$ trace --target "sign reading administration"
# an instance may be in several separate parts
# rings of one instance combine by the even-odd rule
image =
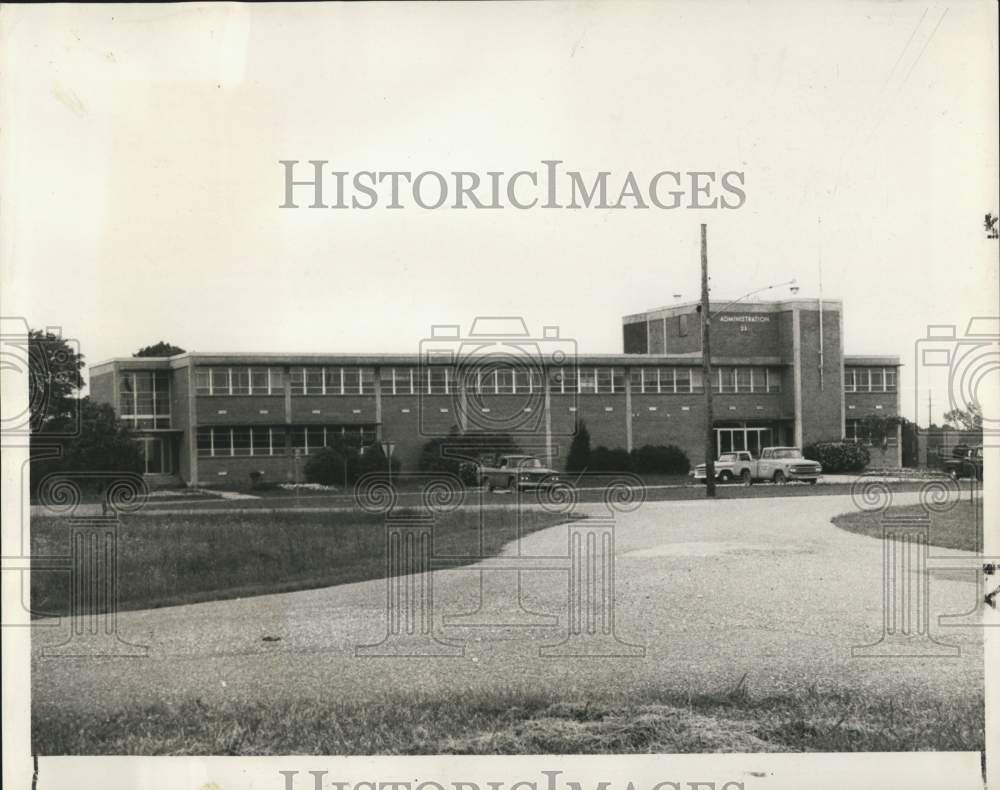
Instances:
[[[719,320],[723,322],[752,323],[765,323],[770,322],[770,315],[754,314],[745,314],[743,315],[722,315]]]

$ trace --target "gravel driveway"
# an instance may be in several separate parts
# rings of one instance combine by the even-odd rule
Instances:
[[[567,606],[567,525],[542,530],[509,547],[506,553],[550,558],[547,569],[520,573],[523,610],[511,609],[519,575],[513,571],[481,571],[475,566],[433,572],[435,635],[459,645],[458,655],[429,657],[356,657],[355,647],[379,642],[386,633],[386,582],[381,580],[299,592],[124,613],[117,620],[123,639],[149,646],[148,656],[139,658],[43,658],[42,649],[65,639],[65,629],[38,627],[34,635],[32,685],[35,705],[113,711],[134,703],[315,698],[367,700],[398,694],[507,689],[563,690],[569,694],[639,693],[651,687],[710,692],[735,685],[744,675],[751,693],[816,686],[862,688],[894,693],[906,690],[939,698],[983,694],[982,639],[977,628],[939,628],[937,614],[965,612],[975,605],[976,585],[962,574],[932,572],[930,584],[931,633],[961,650],[952,658],[851,658],[851,646],[878,641],[882,619],[882,548],[879,540],[844,532],[830,524],[830,517],[853,509],[851,497],[838,495],[771,499],[654,502],[616,518],[615,530],[616,605],[614,614],[617,636],[633,656],[558,658],[539,656],[539,646],[556,644],[566,636]],[[935,555],[961,556],[961,552],[933,548]],[[916,495],[900,494],[898,504],[916,502]]]

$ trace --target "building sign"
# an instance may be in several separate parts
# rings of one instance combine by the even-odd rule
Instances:
[[[765,323],[770,322],[770,315],[755,314],[733,315],[726,314],[720,317],[720,322],[753,323]]]

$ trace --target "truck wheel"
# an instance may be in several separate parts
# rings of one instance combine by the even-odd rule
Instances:
[[[720,473],[719,477],[719,481],[723,483],[727,483],[731,482],[732,478],[732,474],[729,470],[725,470]]]
[[[774,472],[773,479],[773,483],[780,485],[786,483],[786,476],[782,470],[778,470]]]
[[[752,485],[752,476],[750,470],[744,469],[741,473],[741,481],[743,485],[748,486]]]

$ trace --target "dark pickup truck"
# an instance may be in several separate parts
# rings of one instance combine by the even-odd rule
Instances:
[[[943,463],[945,473],[954,480],[964,477],[973,478],[983,481],[983,449],[981,445],[972,447],[956,447],[951,457],[945,459]]]

